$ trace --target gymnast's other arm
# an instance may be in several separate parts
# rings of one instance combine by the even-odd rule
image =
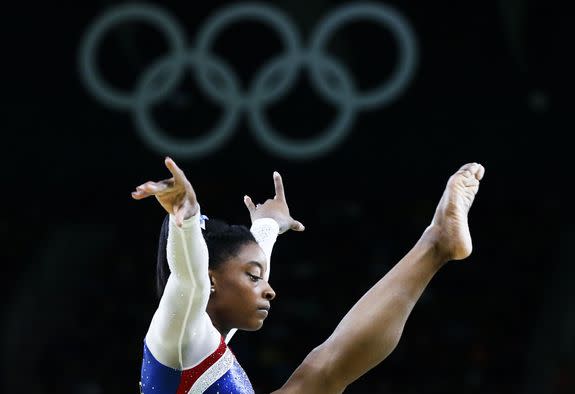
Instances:
[[[268,199],[262,204],[254,204],[252,200],[248,195],[244,196],[244,202],[249,212],[252,223],[250,230],[265,254],[268,262],[267,269],[264,273],[263,279],[269,282],[271,267],[271,254],[278,234],[282,234],[289,230],[298,231],[304,231],[305,227],[302,223],[292,218],[288,207],[282,177],[276,170],[273,175],[275,194],[272,199]],[[226,343],[228,343],[237,330],[233,328],[228,334],[226,338]]]
[[[194,189],[183,173],[170,158],[166,158],[165,165],[172,174],[172,178],[157,182],[150,181],[138,186],[132,194],[133,198],[139,200],[153,195],[169,214],[169,227],[167,247],[167,257],[170,274],[159,304],[146,335],[146,344],[156,359],[166,366],[181,370],[196,364],[214,351],[220,343],[221,336],[213,326],[205,309],[209,299],[210,284],[208,273],[208,253],[199,222],[200,208]]]

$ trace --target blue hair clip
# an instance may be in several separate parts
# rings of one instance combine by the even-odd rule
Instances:
[[[210,219],[205,215],[201,214],[199,219],[200,221],[200,227],[205,230],[205,221]]]

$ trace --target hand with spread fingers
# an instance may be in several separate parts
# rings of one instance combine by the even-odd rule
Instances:
[[[186,177],[184,173],[170,157],[165,158],[165,164],[172,175],[171,178],[163,180],[157,182],[149,181],[137,187],[132,196],[135,200],[140,200],[154,195],[158,201],[168,213],[174,215],[176,224],[181,227],[184,220],[196,215],[199,211],[199,206],[194,189]]]
[[[244,198],[244,202],[249,211],[252,223],[257,219],[266,218],[272,218],[279,224],[279,234],[283,233],[289,230],[302,231],[305,229],[304,225],[300,222],[293,219],[290,215],[289,209],[286,200],[282,178],[276,170],[273,175],[275,190],[275,195],[272,199],[268,199],[262,204],[254,204],[251,198],[247,194]]]

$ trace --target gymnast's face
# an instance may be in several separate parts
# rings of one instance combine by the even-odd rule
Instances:
[[[270,309],[270,303],[275,297],[275,292],[269,284],[263,277],[267,269],[266,257],[260,246],[255,242],[251,242],[242,246],[237,255],[224,262],[216,269],[210,271],[211,282],[214,290],[211,294],[208,306],[208,312],[214,324],[221,332],[236,328],[251,331],[260,329]]]

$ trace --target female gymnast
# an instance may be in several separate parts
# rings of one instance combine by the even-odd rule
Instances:
[[[131,195],[137,200],[154,195],[169,215],[166,254],[170,272],[157,309],[145,338],[141,386],[142,393],[254,393],[249,380],[227,345],[235,329],[256,330],[261,328],[275,294],[268,282],[271,250],[277,234],[289,229],[302,230],[304,226],[290,217],[285,199],[281,177],[275,172],[276,197],[256,207],[249,197],[244,198],[252,219],[252,229],[259,241],[245,228],[234,226],[202,235],[202,218],[195,192],[182,170],[169,157],[165,163],[173,178],[158,182],[148,182],[138,187]],[[323,394],[342,393],[347,386],[387,357],[399,342],[405,323],[415,304],[434,275],[448,261],[465,259],[471,252],[472,246],[467,217],[484,173],[483,165],[469,162],[450,177],[430,224],[410,251],[353,306],[326,341],[311,351],[282,387],[272,394]]]

